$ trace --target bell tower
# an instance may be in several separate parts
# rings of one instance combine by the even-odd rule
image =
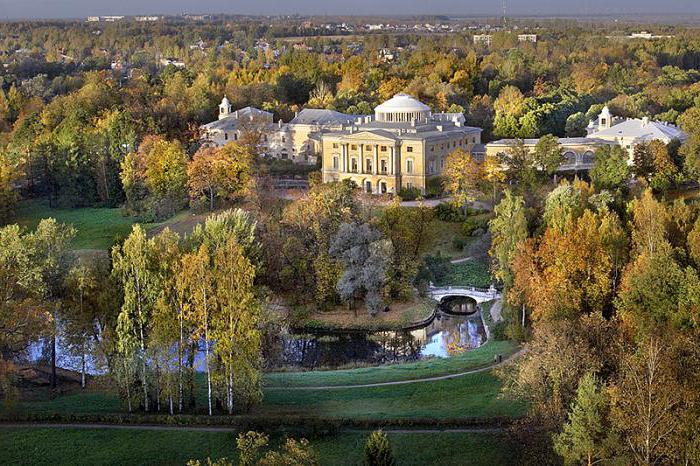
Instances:
[[[220,120],[227,117],[231,115],[232,111],[232,107],[229,101],[226,96],[224,96],[219,106],[219,117],[218,115],[219,120]]]

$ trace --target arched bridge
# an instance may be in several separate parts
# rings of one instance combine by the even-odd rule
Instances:
[[[501,295],[496,288],[492,286],[489,288],[463,287],[452,286],[440,287],[435,287],[431,285],[428,291],[428,295],[439,302],[448,297],[469,297],[475,300],[478,304],[500,298]]]

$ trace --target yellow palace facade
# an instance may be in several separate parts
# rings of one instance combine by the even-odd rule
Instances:
[[[481,128],[464,126],[464,116],[460,113],[432,113],[428,106],[405,94],[398,94],[391,99],[376,107],[374,115],[358,117],[354,123],[340,130],[321,133],[321,154],[323,161],[323,182],[329,182],[350,179],[367,192],[378,194],[397,193],[403,188],[416,188],[425,193],[430,179],[441,176],[447,154],[459,148],[470,151],[474,145],[480,144]]]

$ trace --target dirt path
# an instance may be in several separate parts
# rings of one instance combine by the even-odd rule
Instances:
[[[168,431],[220,432],[237,432],[241,431],[241,427],[193,426],[144,425],[140,424],[127,425],[125,424],[112,424],[90,423],[86,424],[76,423],[0,423],[0,429],[34,428],[77,429],[100,429],[123,430]],[[400,434],[419,434],[442,433],[475,433],[498,432],[504,430],[504,427],[467,427],[463,428],[449,428],[441,429],[437,428],[425,429],[394,429],[388,428],[382,429],[385,433]],[[372,431],[376,429],[339,429],[345,433],[364,433]]]
[[[507,363],[519,357],[525,351],[521,349],[501,362],[463,372],[425,378],[365,384],[343,385],[312,386],[292,387],[285,387],[281,386],[275,387],[263,387],[267,390],[322,390],[345,389],[370,388],[377,387],[400,385],[438,381],[447,380],[492,370],[494,368]]]
[[[490,311],[491,316],[494,323],[502,321],[503,319],[501,312],[502,310],[502,299],[499,299],[491,306]]]

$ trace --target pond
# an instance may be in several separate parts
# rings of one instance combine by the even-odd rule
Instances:
[[[480,346],[487,340],[481,316],[474,301],[469,298],[450,298],[439,305],[432,321],[426,325],[411,330],[371,332],[342,332],[288,335],[282,340],[281,365],[311,368],[336,368],[341,366],[362,365],[378,365],[386,363],[413,361],[428,357],[450,357]]]

